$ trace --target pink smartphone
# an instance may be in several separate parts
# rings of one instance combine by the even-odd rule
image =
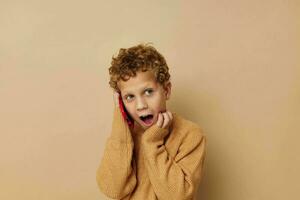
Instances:
[[[134,120],[132,118],[129,114],[125,107],[120,93],[119,94],[119,106],[123,117],[127,123],[129,127],[133,128],[134,124]]]

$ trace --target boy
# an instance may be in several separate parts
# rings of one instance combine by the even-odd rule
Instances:
[[[206,151],[206,137],[199,126],[175,113],[170,112],[167,108],[166,101],[170,99],[171,87],[170,77],[167,64],[163,56],[152,46],[143,44],[126,49],[121,48],[117,57],[112,59],[111,66],[109,69],[110,77],[110,85],[114,90],[114,115],[111,134],[106,143],[104,154],[96,175],[98,185],[101,191],[107,196],[113,199],[130,200],[186,200],[195,199],[194,196],[203,174],[203,167]],[[130,126],[122,115],[122,110],[119,98],[121,98],[129,115],[133,122],[133,126]]]

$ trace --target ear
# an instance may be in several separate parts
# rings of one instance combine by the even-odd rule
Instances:
[[[167,101],[170,97],[171,93],[171,89],[172,85],[170,81],[169,81],[165,83],[164,86],[164,90],[166,98]]]

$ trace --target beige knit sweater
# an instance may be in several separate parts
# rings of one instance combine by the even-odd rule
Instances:
[[[113,199],[130,200],[189,200],[193,199],[202,177],[203,173],[203,168],[206,152],[206,137],[203,133],[202,129],[196,124],[173,113],[173,121],[171,126],[167,129],[160,128],[155,124],[153,125],[143,133],[139,134],[132,134],[128,126],[124,120],[118,107],[115,107],[111,134],[107,141],[102,159],[96,175],[97,182],[100,189],[105,195]]]

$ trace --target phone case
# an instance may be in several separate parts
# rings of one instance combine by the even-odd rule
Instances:
[[[129,114],[125,107],[122,99],[121,94],[119,96],[119,106],[123,117],[127,123],[129,127],[133,128],[134,124],[134,122],[130,115]]]

